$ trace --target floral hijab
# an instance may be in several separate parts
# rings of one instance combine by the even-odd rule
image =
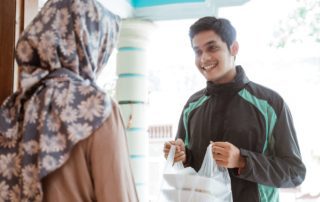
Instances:
[[[22,34],[17,44],[16,51],[16,57],[20,70],[21,77],[20,82],[21,90],[6,99],[0,108],[0,201],[42,201],[41,179],[60,167],[66,162],[73,147],[81,140],[86,138],[102,125],[111,112],[111,102],[109,97],[95,85],[96,75],[106,63],[117,40],[119,29],[120,18],[106,9],[94,0],[49,0],[31,23]]]

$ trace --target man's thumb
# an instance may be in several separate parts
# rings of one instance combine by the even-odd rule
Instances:
[[[184,147],[184,143],[182,139],[178,138],[176,141],[176,144],[179,145],[183,145]]]

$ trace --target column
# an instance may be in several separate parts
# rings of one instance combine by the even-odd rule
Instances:
[[[148,146],[147,119],[146,106],[148,98],[146,56],[146,48],[148,41],[148,37],[154,26],[152,22],[143,20],[133,19],[127,19],[122,22],[118,46],[117,61],[117,72],[118,78],[116,86],[116,98],[119,103],[126,127],[130,158],[136,187],[138,192],[139,200],[143,202],[148,200]]]

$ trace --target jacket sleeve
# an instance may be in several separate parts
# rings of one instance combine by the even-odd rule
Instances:
[[[95,191],[97,201],[108,201],[112,202],[116,201],[129,202],[134,202],[138,200],[133,177],[131,169],[128,149],[123,122],[117,105],[113,101],[113,109],[111,114],[106,121],[96,133],[94,137],[90,154],[91,164],[91,170]]]
[[[284,102],[282,108],[277,118],[273,132],[269,140],[268,148],[264,154],[252,152],[244,149],[240,149],[240,154],[246,158],[246,167],[240,171],[242,172],[235,172],[234,175],[240,178],[268,186],[281,187],[283,188],[288,187],[294,187],[302,183],[305,177],[306,169],[302,161],[299,146],[290,111]]]

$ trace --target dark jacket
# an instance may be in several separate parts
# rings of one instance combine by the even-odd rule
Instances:
[[[191,96],[185,106],[182,113],[180,120],[177,134],[177,138],[182,138],[186,145],[187,160],[185,165],[189,165],[198,170],[200,169],[206,149],[210,141],[226,141],[232,143],[240,149],[241,155],[246,158],[246,166],[239,174],[237,169],[229,169],[229,173],[231,178],[233,200],[237,202],[264,201],[278,201],[278,187],[294,187],[302,183],[305,177],[306,169],[302,161],[299,147],[291,115],[288,107],[282,98],[275,92],[265,87],[250,81],[246,76],[242,67],[236,66],[237,73],[235,81],[227,84],[217,85],[211,82],[207,82],[207,87]]]

